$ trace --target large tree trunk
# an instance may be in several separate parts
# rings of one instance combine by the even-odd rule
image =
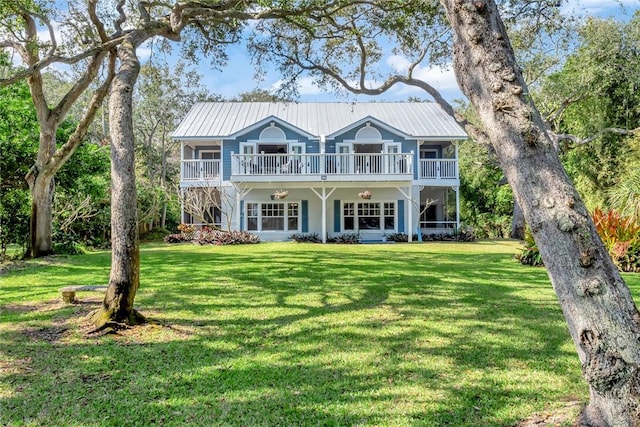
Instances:
[[[29,240],[25,257],[35,258],[48,255],[53,252],[52,243],[52,229],[54,182],[54,177],[48,174],[42,173],[36,176],[28,178],[32,201],[31,207]]]
[[[140,268],[139,241],[137,222],[137,198],[135,178],[134,147],[132,94],[140,67],[132,42],[124,42],[119,49],[120,68],[113,81],[109,101],[109,124],[111,143],[111,174],[112,178],[111,195],[112,258],[109,285],[101,308],[92,314],[92,320],[98,329],[113,325],[131,325],[144,322],[144,317],[134,309],[133,304],[139,285],[139,272]]]
[[[581,424],[597,426],[640,426],[640,316],[628,289],[604,248],[585,207],[563,168],[528,93],[496,6],[493,0],[441,0],[454,32],[454,66],[460,87],[476,108],[504,171],[536,240],[553,286],[559,299],[582,365],[584,376],[590,387],[590,400],[582,415]]]

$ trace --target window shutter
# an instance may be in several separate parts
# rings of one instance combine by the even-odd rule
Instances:
[[[241,200],[240,203],[240,211],[239,215],[240,219],[239,230],[242,231],[244,230],[244,201]]]
[[[397,201],[398,207],[398,232],[402,233],[405,232],[405,223],[404,204],[404,200],[399,200]]]
[[[341,216],[340,207],[341,205],[340,200],[334,200],[334,232],[341,232],[340,228],[341,222],[340,220]]]

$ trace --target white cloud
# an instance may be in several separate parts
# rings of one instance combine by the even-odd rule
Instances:
[[[319,94],[323,92],[314,82],[314,78],[306,76],[298,79],[298,88],[300,95],[315,95]]]
[[[413,71],[413,76],[417,79],[421,80],[431,85],[440,91],[455,91],[459,89],[454,72],[451,66],[444,67],[435,66],[423,67],[419,65]],[[394,55],[386,59],[386,64],[396,72],[401,73],[407,72],[410,63],[406,58],[396,55]],[[418,91],[423,91],[416,88],[406,88],[407,93]]]

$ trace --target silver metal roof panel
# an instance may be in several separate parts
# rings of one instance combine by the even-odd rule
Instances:
[[[173,139],[193,139],[226,138],[235,134],[241,134],[243,130],[249,128],[256,123],[273,116],[318,138],[322,135],[332,135],[367,117],[374,118],[411,137],[418,139],[464,139],[468,136],[461,127],[435,103],[425,102],[379,102],[357,103],[280,103],[258,102],[200,102],[195,104],[173,133]]]

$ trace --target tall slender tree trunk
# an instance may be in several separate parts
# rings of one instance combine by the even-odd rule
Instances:
[[[524,213],[521,208],[517,200],[514,197],[514,202],[512,222],[510,237],[514,239],[524,240],[525,236],[525,231],[526,223]]]
[[[29,186],[31,197],[30,233],[25,257],[36,258],[52,254],[52,228],[54,183],[54,172],[49,169],[48,164],[56,149],[55,128],[47,128],[47,122],[42,120],[46,123],[40,123],[41,128],[40,132],[38,153],[35,162],[25,178]]]
[[[124,41],[117,52],[120,62],[120,67],[112,83],[109,101],[109,126],[111,142],[111,200],[112,258],[109,285],[101,308],[92,314],[92,320],[98,329],[113,325],[122,324],[132,325],[144,322],[144,317],[134,309],[133,304],[139,285],[140,265],[139,242],[137,219],[137,201],[134,154],[135,150],[132,118],[133,114],[133,89],[141,66],[135,52],[135,45],[130,41]]]
[[[589,214],[563,168],[552,143],[545,132],[542,120],[528,93],[494,0],[441,0],[454,33],[454,66],[459,84],[476,109],[537,243],[555,291],[559,299],[581,362],[584,376],[590,387],[590,400],[582,415],[581,425],[602,426],[640,426],[640,315],[625,284],[598,236]]]

